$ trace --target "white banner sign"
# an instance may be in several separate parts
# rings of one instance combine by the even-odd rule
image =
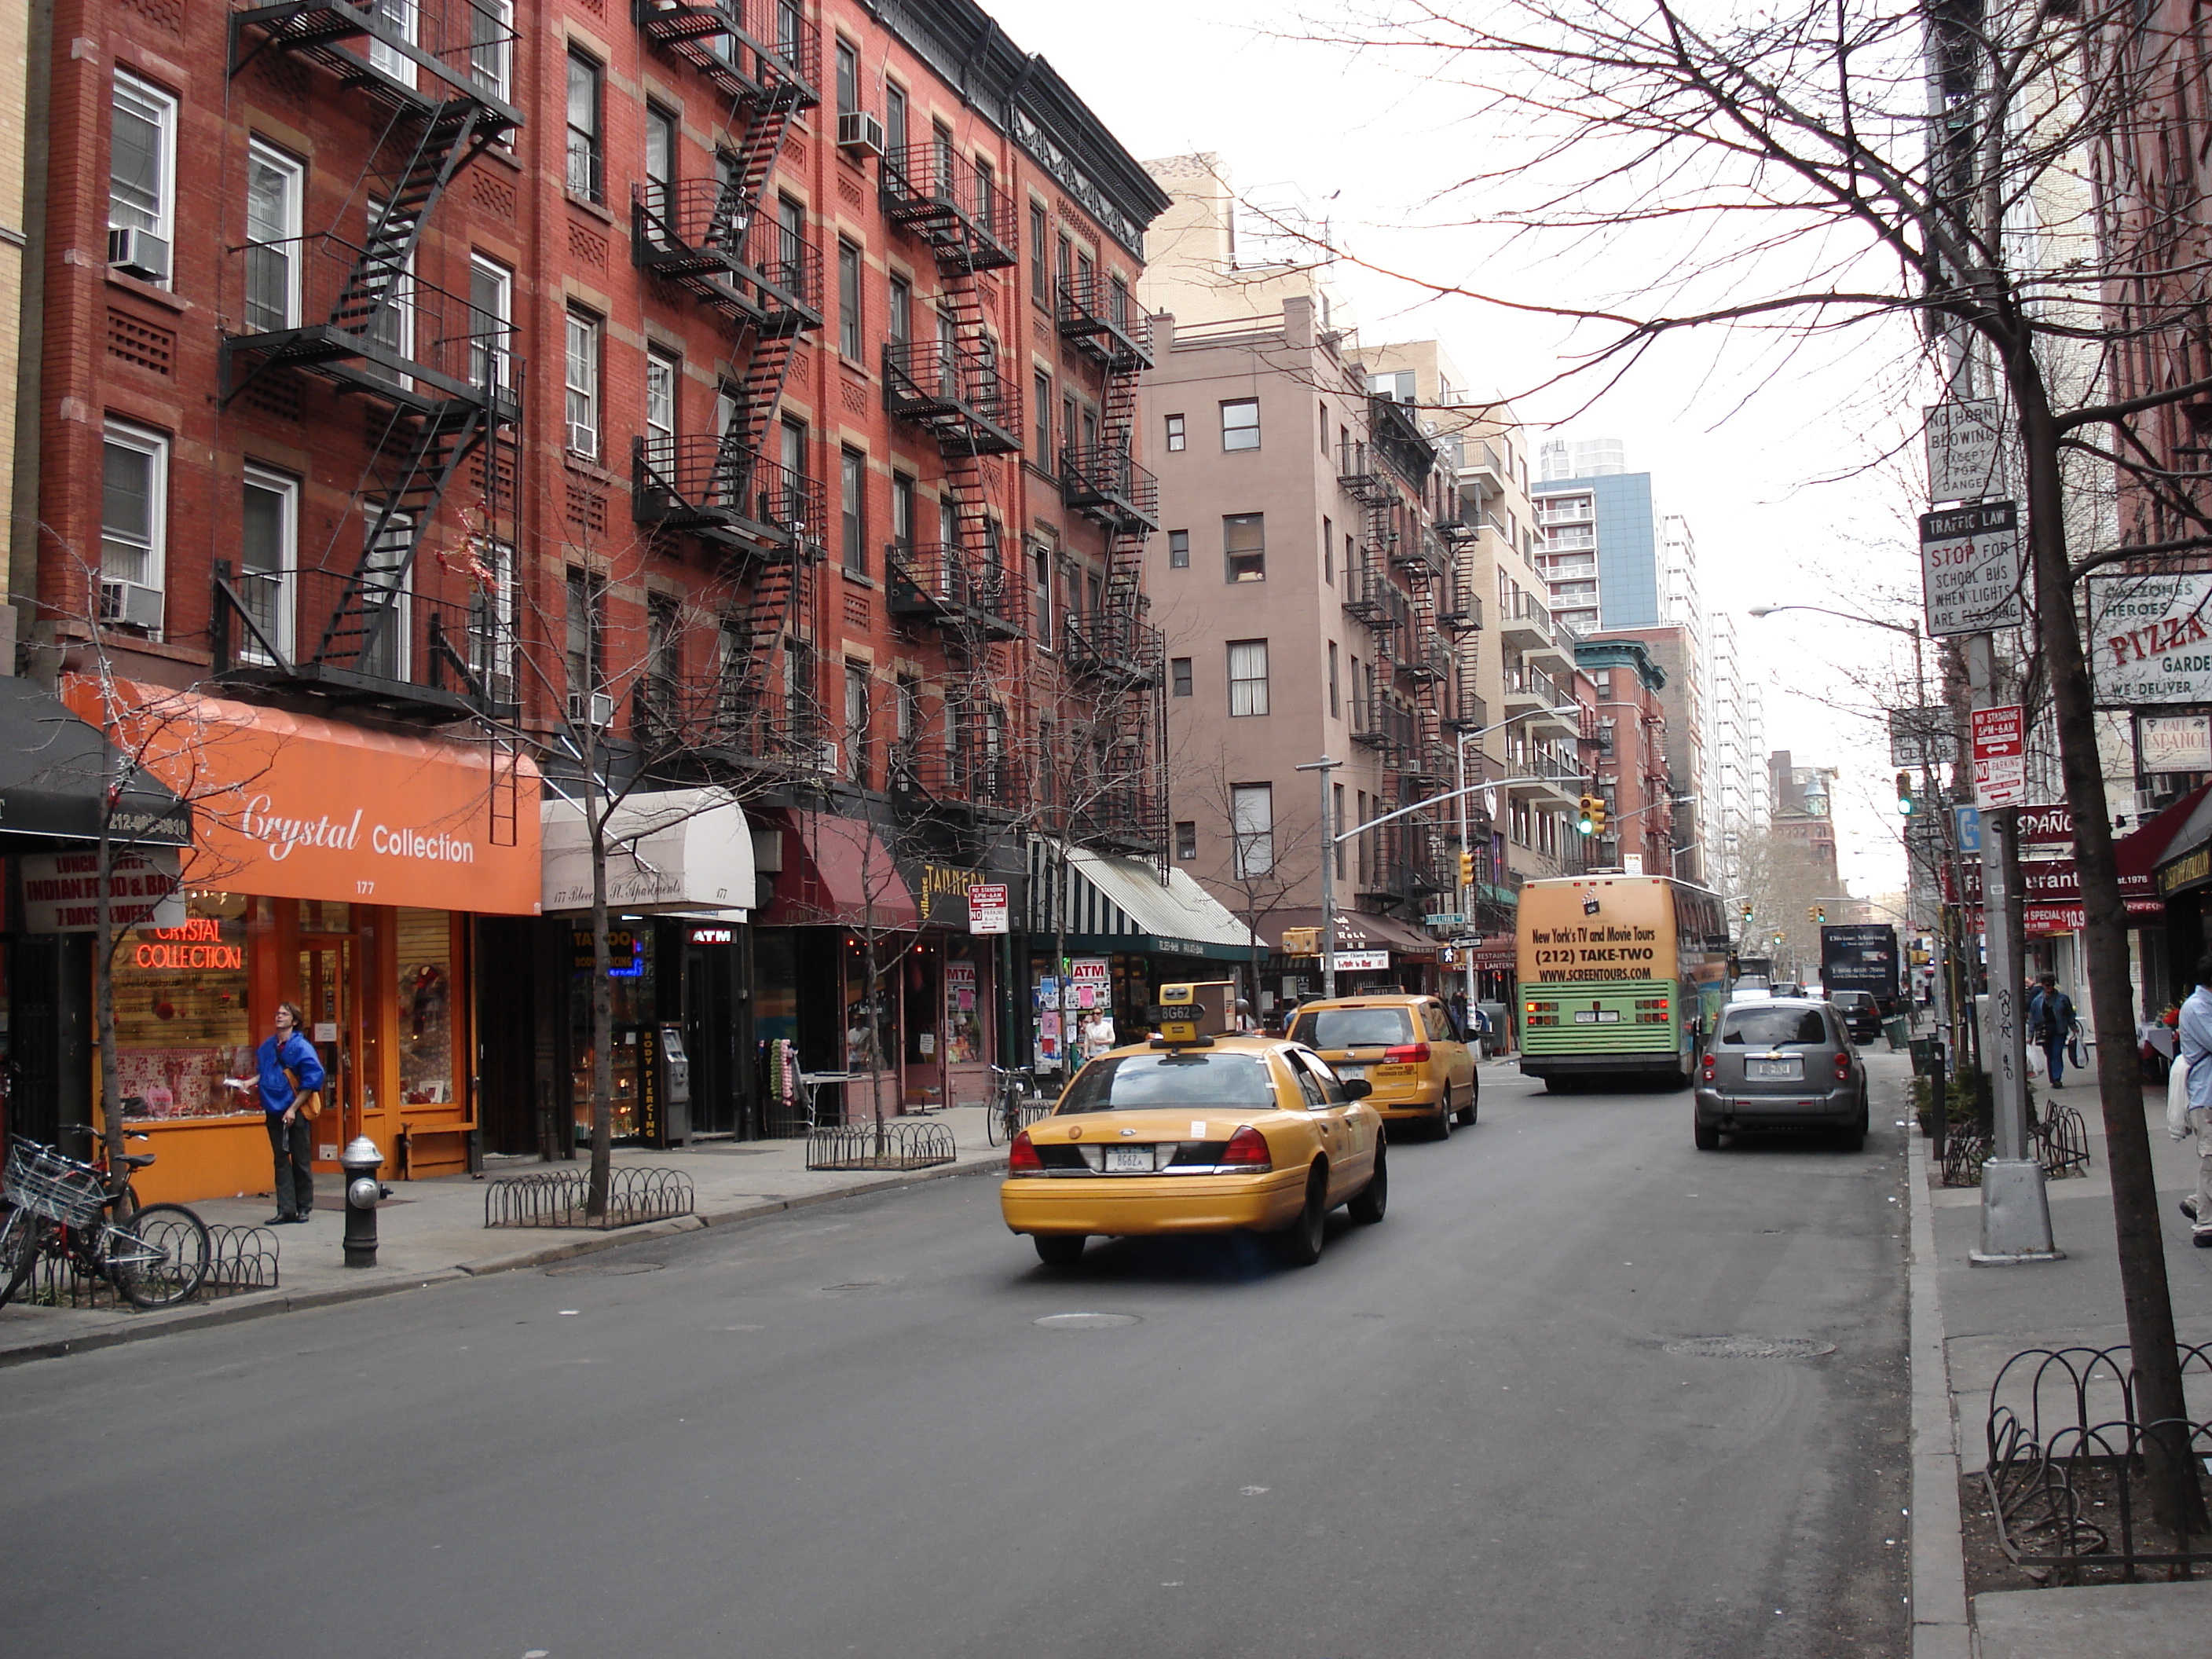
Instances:
[[[1338,951],[1334,957],[1334,970],[1338,973],[1363,971],[1388,970],[1390,965],[1389,951],[1385,949]]]
[[[1948,403],[1923,410],[1924,437],[1929,498],[1931,501],[1960,501],[2002,495],[2005,488],[2001,440],[2000,404],[1995,400],[1967,400]]]
[[[2088,623],[2085,647],[2090,654],[2097,702],[2105,707],[2136,707],[2212,702],[2212,572],[2148,575],[2092,575],[2087,580]]]
[[[99,886],[97,852],[24,855],[18,860],[23,888],[25,931],[37,933],[96,930]],[[176,849],[155,849],[141,854],[117,854],[112,857],[108,884],[112,925],[119,927],[183,927],[186,920],[179,874],[179,854]]]
[[[2199,714],[2172,717],[2145,716],[2137,722],[2137,749],[2140,771],[2147,773],[2212,772],[2212,717]]]
[[[1919,519],[1927,631],[1932,635],[1949,635],[2017,627],[2022,620],[2021,585],[2022,568],[2015,504],[2007,501],[1926,514]]]

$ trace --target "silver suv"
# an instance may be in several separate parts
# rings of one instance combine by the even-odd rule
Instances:
[[[1702,1054],[1693,1093],[1695,1144],[1699,1150],[1717,1150],[1722,1133],[1758,1129],[1826,1129],[1837,1132],[1847,1151],[1863,1149],[1869,1122],[1866,1073],[1838,1010],[1826,1001],[1796,998],[1732,1002],[1723,1008]]]

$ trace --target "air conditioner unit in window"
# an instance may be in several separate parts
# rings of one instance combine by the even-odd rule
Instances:
[[[838,115],[837,146],[849,155],[882,156],[885,149],[885,135],[882,122],[876,115],[862,111],[848,111]]]
[[[568,697],[568,720],[571,725],[586,725],[594,729],[608,729],[614,724],[615,700],[611,695],[605,693],[570,693]]]
[[[169,277],[171,270],[171,245],[167,240],[139,228],[112,228],[108,233],[108,264],[112,267],[150,282],[166,282]]]
[[[101,580],[100,621],[151,632],[160,630],[163,617],[163,592],[161,589],[127,580]]]

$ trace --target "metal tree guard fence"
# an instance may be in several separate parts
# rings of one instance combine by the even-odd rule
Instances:
[[[690,1176],[679,1171],[659,1168],[629,1167],[611,1170],[606,1213],[599,1218],[586,1216],[589,1184],[587,1171],[563,1171],[534,1174],[486,1182],[484,1199],[484,1227],[583,1227],[612,1229],[691,1214],[696,1210],[696,1194]]]
[[[280,1287],[278,1237],[270,1228],[252,1225],[234,1226],[208,1224],[210,1245],[210,1268],[191,1301]],[[18,1301],[21,1305],[82,1310],[127,1306],[106,1276],[85,1273],[72,1256],[41,1256]]]
[[[2086,1122],[2079,1112],[2069,1107],[2051,1107],[2042,1115],[2032,1117],[2029,1127],[2031,1146],[2047,1178],[2058,1179],[2087,1175],[2090,1160]],[[1954,1123],[1945,1142],[1940,1183],[1946,1187],[1978,1188],[1981,1179],[1981,1167],[1992,1153],[1990,1137]]]
[[[2212,1424],[2179,1419],[2146,1424],[2137,1420],[2130,1351],[2124,1346],[2112,1348],[2031,1349],[2013,1356],[1992,1384],[1985,1428],[1986,1464],[1981,1474],[2002,1550],[2014,1563],[2067,1583],[2136,1582],[2142,1567],[2163,1569],[2164,1577],[2189,1577],[2189,1568],[2212,1562],[2212,1547],[2191,1549],[2190,1538],[2173,1539],[2152,1522],[2148,1508],[2146,1441],[2171,1436],[2201,1490],[2207,1485],[2203,1460],[2212,1449]],[[2183,1375],[2212,1377],[2212,1351],[2203,1345],[2176,1344]]]
[[[806,1167],[811,1170],[910,1170],[949,1164],[956,1160],[956,1150],[950,1127],[938,1121],[890,1119],[882,1122],[817,1127],[808,1134]]]

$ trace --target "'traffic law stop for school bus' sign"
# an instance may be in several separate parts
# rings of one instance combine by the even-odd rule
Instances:
[[[2096,575],[2087,579],[2088,627],[2083,645],[2090,656],[2096,702],[2106,707],[2196,705],[2212,700],[2212,572],[2144,575]]]
[[[2015,503],[2002,501],[1929,513],[1919,518],[1927,631],[1933,636],[1966,634],[2020,626],[2023,617],[2021,594],[2022,568]]]

